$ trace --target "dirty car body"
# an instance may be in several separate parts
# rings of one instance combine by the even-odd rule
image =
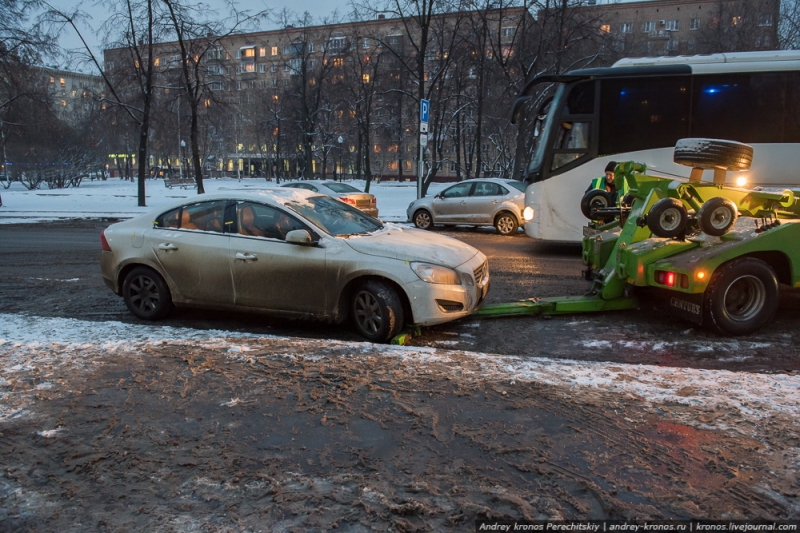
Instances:
[[[432,325],[463,317],[480,307],[489,288],[489,277],[486,258],[481,252],[455,239],[381,222],[332,198],[307,191],[288,189],[208,195],[110,226],[103,233],[102,276],[113,292],[124,297],[130,310],[141,319],[157,319],[166,314],[171,305],[256,312],[289,317],[308,317],[335,322],[360,316],[362,328],[355,319],[357,331],[370,340],[385,342],[404,325]]]

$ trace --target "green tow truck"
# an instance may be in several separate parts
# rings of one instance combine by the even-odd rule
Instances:
[[[800,288],[800,190],[764,191],[726,185],[728,171],[748,170],[754,153],[751,147],[737,142],[708,139],[683,139],[676,144],[674,161],[692,167],[689,179],[648,175],[645,165],[633,162],[620,163],[615,170],[616,180],[626,179],[631,193],[617,206],[605,191],[590,191],[583,204],[589,205],[592,220],[584,230],[582,249],[585,277],[594,281],[591,290],[584,296],[534,299],[505,304],[486,305],[475,314],[481,318],[523,315],[549,315],[637,308],[636,288],[648,287],[663,293],[671,309],[679,315],[724,334],[739,335],[756,331],[774,316],[779,303],[779,284]],[[705,170],[713,170],[713,182],[701,181]]]

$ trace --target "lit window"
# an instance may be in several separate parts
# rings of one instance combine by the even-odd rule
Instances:
[[[160,58],[155,58],[154,62],[154,66],[159,66],[160,64]]]
[[[255,70],[255,64],[251,63],[249,63],[245,65],[245,72],[254,72]]]
[[[381,152],[381,148],[380,145],[376,144],[375,144],[373,148],[374,152],[377,153]]]
[[[50,77],[50,83],[54,83],[55,82],[55,78],[54,77]]]
[[[209,99],[205,99],[204,102],[204,107],[210,107],[211,105],[211,100]]]
[[[732,26],[740,26],[742,22],[742,17],[740,16],[735,16],[733,17],[732,18]]]
[[[278,47],[276,46],[272,46],[271,49],[271,55],[274,56],[278,55]]]
[[[333,60],[333,64],[335,67],[339,67],[343,66],[343,58],[336,58]]]
[[[600,28],[601,33],[609,33],[611,29],[610,25],[608,24],[602,24]]]
[[[66,100],[62,99],[61,101],[61,105],[64,106],[66,106]]]
[[[64,78],[60,78],[60,85],[61,87],[65,87],[65,80]],[[137,62],[137,69],[138,67],[138,60]]]
[[[249,57],[247,58],[254,57],[255,57],[255,49],[253,48],[249,48],[244,50],[244,57]]]
[[[363,74],[362,77],[362,81],[365,83],[369,83],[370,81],[370,74]]]
[[[264,47],[260,47],[259,50],[259,56],[261,57],[265,57],[266,55],[266,48]]]
[[[276,94],[274,95],[273,96],[273,101],[276,102],[279,100],[279,96]]]

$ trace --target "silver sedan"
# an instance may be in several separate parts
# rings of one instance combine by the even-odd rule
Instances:
[[[283,185],[281,187],[298,188],[320,193],[336,198],[348,204],[352,205],[373,217],[378,218],[377,198],[372,194],[363,192],[349,184],[332,181],[306,180],[304,181],[294,181]]]
[[[458,183],[431,197],[426,197],[413,201],[407,209],[408,220],[414,223],[419,229],[430,229],[436,224],[453,225],[494,226],[501,235],[509,235],[515,233],[519,227],[524,207],[524,184],[518,181],[491,178],[466,180]]]
[[[387,342],[399,333],[405,325],[432,325],[464,317],[482,305],[490,285],[486,257],[476,249],[454,239],[380,221],[330,197],[298,189],[285,189],[205,195],[108,227],[101,235],[101,268],[104,281],[111,290],[123,297],[128,309],[139,318],[152,321],[165,317],[175,305],[255,312],[292,317],[311,317],[338,323],[350,319],[357,332],[372,342]]]

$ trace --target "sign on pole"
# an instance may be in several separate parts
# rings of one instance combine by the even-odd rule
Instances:
[[[420,122],[428,124],[429,112],[429,108],[430,104],[428,100],[422,99],[420,102]]]
[[[422,99],[420,101],[420,117],[419,140],[419,153],[417,169],[417,198],[422,198],[422,193],[423,170],[424,164],[424,148],[427,144],[428,138],[428,126],[430,103],[428,100]]]

